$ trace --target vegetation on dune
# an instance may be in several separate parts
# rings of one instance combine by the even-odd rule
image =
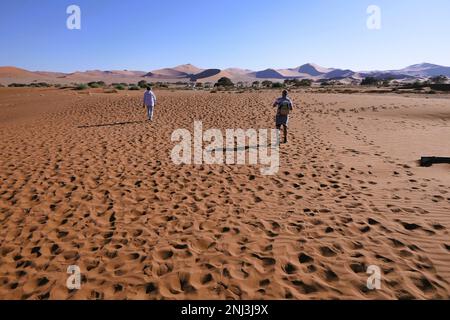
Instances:
[[[156,83],[152,86],[159,88],[169,88],[169,84],[168,83],[158,82]]]
[[[272,84],[272,88],[278,89],[283,88],[284,88],[284,84],[280,82],[276,82]]]
[[[420,89],[424,87],[430,83],[426,82],[423,82],[419,80],[416,80],[413,84],[412,82],[412,87],[416,89]]]
[[[96,83],[98,82],[92,82],[88,83],[88,86],[91,88],[99,88],[100,86]]]
[[[450,84],[446,83],[442,83],[438,84],[431,84],[430,87],[432,90],[443,91],[450,91]]]
[[[361,86],[382,86],[386,87],[390,86],[391,82],[392,80],[393,82],[393,78],[378,78],[370,76],[365,78],[361,81]]]
[[[312,85],[313,81],[310,79],[288,79],[284,81],[284,83],[286,86],[303,87],[309,87]]]
[[[436,84],[443,84],[447,83],[448,79],[446,76],[441,75],[439,76],[433,77],[429,79],[431,83]]]
[[[219,79],[214,86],[217,87],[225,87],[227,88],[234,87],[234,83],[230,79],[226,77],[223,77]]]
[[[147,81],[143,80],[139,81],[137,85],[138,85],[138,87],[142,88],[146,88],[148,85]]]
[[[262,87],[267,88],[271,88],[273,84],[272,81],[266,80],[261,83]]]
[[[138,84],[138,86],[142,88],[147,88],[145,87],[149,86],[153,88],[168,88],[169,86],[169,84],[164,82],[160,82],[152,83],[153,82],[148,83],[144,81],[140,81]]]
[[[383,79],[381,84],[383,85],[381,86],[388,87],[389,87],[391,83],[393,80],[392,78],[387,78],[389,79]]]
[[[75,90],[85,90],[89,88],[88,85],[84,84],[78,84],[77,86],[76,84]]]
[[[51,85],[47,83],[43,82],[38,82],[40,83],[33,83],[28,86],[33,87],[37,87],[42,88],[42,87],[46,88],[51,87]]]
[[[87,85],[91,88],[101,88],[106,86],[106,83],[102,81],[97,81],[93,82],[89,82]]]
[[[361,85],[364,86],[375,86],[379,85],[380,81],[380,80],[374,77],[373,77],[370,76],[365,78],[361,81]]]
[[[12,83],[7,86],[9,87],[24,87],[41,88],[48,88],[52,86],[52,85],[45,82],[35,82],[30,84],[16,83]]]
[[[127,87],[122,84],[115,84],[114,87],[116,90],[125,90],[126,88]]]
[[[7,86],[9,87],[27,87],[27,84],[17,83],[12,83]]]
[[[265,89],[277,89],[290,88],[313,87],[315,83],[320,84],[324,91],[326,87],[333,87],[333,91],[339,87],[345,87],[356,86],[367,87],[363,90],[369,90],[369,87],[378,87],[373,92],[381,93],[385,87],[385,92],[395,92],[400,93],[404,90],[413,90],[417,93],[427,93],[446,92],[450,91],[450,83],[449,78],[443,75],[439,75],[426,79],[420,78],[398,79],[387,77],[368,76],[361,81],[356,80],[350,83],[340,81],[336,79],[323,79],[315,81],[311,79],[302,79],[294,78],[277,81],[263,80],[256,80],[252,82],[247,82],[241,81],[234,83],[231,78],[225,77],[220,78],[216,83],[212,82],[178,82],[174,83],[162,82],[149,82],[142,80],[137,83],[117,83],[107,84],[103,81],[94,81],[86,83],[54,84],[43,82],[22,83],[0,84],[0,87],[20,88],[24,87],[35,88],[48,88],[53,87],[59,89],[83,90],[94,88],[110,89],[115,92],[122,90],[138,91],[149,86],[160,89],[183,90],[189,89],[208,90],[212,93],[223,91],[234,91],[238,93],[249,91]]]

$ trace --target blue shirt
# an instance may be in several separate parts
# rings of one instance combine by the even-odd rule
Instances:
[[[287,97],[280,97],[275,101],[274,105],[278,108],[277,113],[279,113],[279,109],[281,106],[283,102],[287,102],[291,111],[293,110],[293,104],[291,99]]]

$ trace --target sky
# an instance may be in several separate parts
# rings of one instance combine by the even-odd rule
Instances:
[[[316,63],[325,67],[348,68],[357,71],[398,69],[413,64],[427,62],[450,66],[450,1],[446,0],[274,0],[229,0],[223,1],[203,0],[15,0],[0,2],[0,66],[14,66],[34,71],[52,71],[69,72],[91,70],[139,70],[146,71],[188,63],[204,68],[223,68],[233,67],[261,70],[268,68],[292,68],[308,62]],[[81,30],[69,30],[65,24],[70,15],[66,13],[68,5],[79,5],[81,12]],[[381,29],[374,30],[367,27],[369,4],[380,7]]]

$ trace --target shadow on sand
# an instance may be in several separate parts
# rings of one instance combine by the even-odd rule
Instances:
[[[88,128],[103,127],[114,126],[118,126],[132,124],[140,124],[147,123],[147,121],[131,121],[129,122],[119,122],[107,124],[103,124],[89,125],[78,126],[77,128]]]
[[[450,157],[422,157],[419,161],[420,166],[423,167],[430,167],[434,165],[432,164],[450,164]]]
[[[267,144],[269,145],[264,145],[246,146],[230,148],[223,148],[209,149],[206,151],[210,153],[215,152],[233,152],[246,151],[252,149],[256,149],[256,150],[264,148],[268,148],[270,149],[275,148],[280,146],[280,144],[276,144],[272,145],[273,144]]]

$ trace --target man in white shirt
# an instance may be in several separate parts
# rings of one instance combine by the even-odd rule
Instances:
[[[149,86],[148,86],[146,91],[144,94],[144,99],[143,103],[145,108],[147,108],[147,113],[148,121],[152,121],[153,119],[153,111],[156,104],[156,97],[152,90],[153,89]]]

